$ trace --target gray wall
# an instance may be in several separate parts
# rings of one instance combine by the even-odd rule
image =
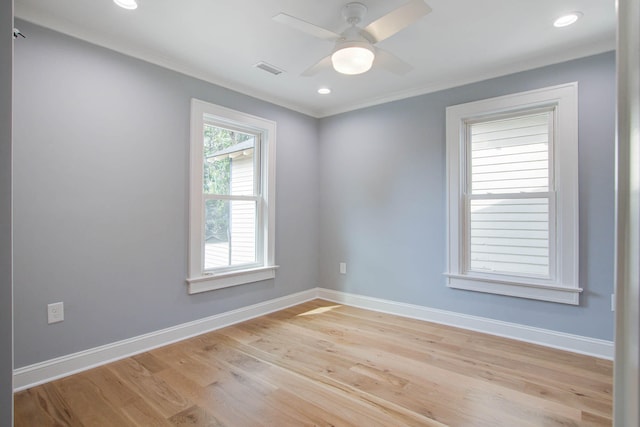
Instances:
[[[318,283],[318,165],[317,120],[30,24],[19,22],[19,28],[29,37],[15,48],[14,188],[15,364],[20,367],[315,287]],[[185,283],[187,266],[189,114],[191,96],[277,121],[276,262],[281,266],[273,280],[188,296]],[[62,300],[65,305],[65,321],[47,326],[46,304]]]
[[[610,296],[613,291],[614,158],[615,60],[613,52],[347,113],[321,120],[320,127],[321,251],[320,286],[370,296],[609,340],[613,340],[613,317],[610,308]],[[443,274],[446,265],[445,110],[447,106],[559,84],[579,81],[580,258],[581,287],[585,289],[578,307],[446,288]],[[347,275],[338,274],[339,261],[347,261]]]
[[[13,42],[11,36],[11,30],[13,26],[13,1],[1,1],[0,6],[0,74],[0,426],[12,426],[13,401],[12,390],[13,351],[12,332],[12,274],[11,233],[11,213],[12,209],[11,198],[11,155],[12,143],[11,139],[12,127],[12,56]]]

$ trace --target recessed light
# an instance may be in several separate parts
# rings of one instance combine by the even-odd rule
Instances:
[[[125,9],[132,10],[136,9],[138,7],[137,0],[114,0],[114,3],[121,7]]]
[[[574,24],[579,18],[583,16],[584,15],[580,12],[573,12],[562,16],[555,20],[553,25],[556,27],[565,27]]]
[[[317,92],[322,95],[326,95],[331,93],[331,89],[324,87],[317,89]]]

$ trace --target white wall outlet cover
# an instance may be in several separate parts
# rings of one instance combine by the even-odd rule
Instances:
[[[52,303],[47,305],[48,313],[48,324],[56,323],[64,321],[64,309],[63,302],[58,302],[56,303]]]
[[[342,262],[339,265],[340,274],[346,274],[346,263]]]

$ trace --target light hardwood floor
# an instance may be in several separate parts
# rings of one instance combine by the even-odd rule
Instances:
[[[435,324],[315,300],[301,305],[119,361],[18,393],[15,397],[15,426],[167,426],[184,425],[207,426],[507,426],[610,426],[612,406],[612,362]]]

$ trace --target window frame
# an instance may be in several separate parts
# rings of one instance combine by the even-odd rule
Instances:
[[[578,195],[578,123],[577,82],[447,107],[446,112],[447,202],[447,258],[446,285],[451,288],[578,305],[580,293],[578,263],[579,250]],[[468,250],[470,246],[468,197],[465,193],[468,184],[470,162],[467,157],[469,123],[493,120],[497,117],[520,114],[525,115],[539,109],[552,109],[554,119],[550,130],[553,136],[549,154],[551,186],[549,190],[550,227],[553,232],[550,236],[550,279],[500,273],[482,273],[469,270]],[[553,207],[556,215],[550,214]]]
[[[276,122],[193,98],[191,102],[190,169],[188,269],[187,285],[189,294],[197,293],[275,278],[275,271],[278,267],[275,263],[275,170]],[[258,189],[256,196],[217,195],[217,199],[234,200],[248,199],[255,200],[257,195],[256,214],[256,263],[226,267],[205,271],[204,266],[204,210],[206,201],[212,195],[205,195],[203,191],[204,167],[203,137],[205,125],[211,125],[235,130],[256,136],[257,151],[257,176],[253,177],[257,181]]]

